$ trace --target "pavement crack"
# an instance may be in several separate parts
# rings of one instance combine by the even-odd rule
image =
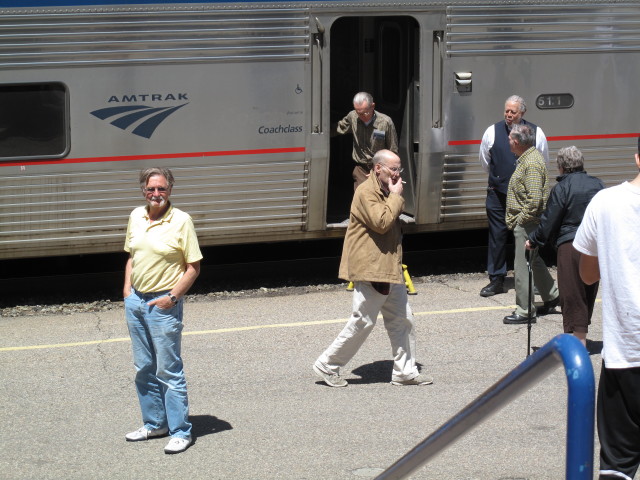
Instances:
[[[104,372],[108,372],[108,356],[104,349],[104,343],[97,343],[97,350],[100,360],[99,364]],[[103,331],[104,331],[102,323],[102,316],[97,312],[91,312],[92,316],[96,319],[95,328],[98,333],[98,338],[102,338]]]

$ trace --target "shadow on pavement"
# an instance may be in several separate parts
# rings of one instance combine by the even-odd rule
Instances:
[[[393,360],[382,360],[360,366],[351,371],[362,378],[356,379],[350,379],[348,380],[350,384],[362,384],[385,383],[391,383],[393,364]],[[416,365],[420,371],[422,364],[416,362]]]
[[[193,416],[189,416],[189,420],[192,424],[192,434],[194,439],[200,437],[221,432],[227,430],[232,430],[233,428],[231,424],[214,416],[208,415],[197,415]]]

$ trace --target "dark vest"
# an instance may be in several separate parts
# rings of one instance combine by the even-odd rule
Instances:
[[[509,138],[509,131],[504,120],[494,125],[495,136],[493,145],[490,150],[491,161],[490,159],[488,183],[489,187],[494,189],[506,195],[510,179],[515,169],[518,157],[510,151]],[[537,126],[523,119],[521,123],[530,126],[536,134]]]

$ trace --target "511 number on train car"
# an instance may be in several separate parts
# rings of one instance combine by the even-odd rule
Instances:
[[[570,94],[543,94],[538,96],[536,100],[536,104],[539,109],[556,109],[571,108],[574,104],[574,97]]]

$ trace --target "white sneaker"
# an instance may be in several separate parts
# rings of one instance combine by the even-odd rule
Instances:
[[[429,385],[433,383],[433,379],[432,377],[422,373],[421,373],[416,377],[409,380],[402,380],[392,381],[391,384],[399,386],[418,385]]]
[[[184,438],[178,437],[172,437],[166,446],[165,445],[164,452],[167,454],[173,454],[180,453],[184,451],[191,445],[192,441],[191,437]]]
[[[156,437],[160,437],[165,436],[168,432],[168,428],[163,428],[150,430],[143,426],[137,430],[126,434],[125,439],[132,442],[139,441],[144,441]]]
[[[348,382],[338,374],[330,374],[326,373],[314,364],[313,366],[313,370],[328,386],[335,387],[346,387],[348,384]]]

